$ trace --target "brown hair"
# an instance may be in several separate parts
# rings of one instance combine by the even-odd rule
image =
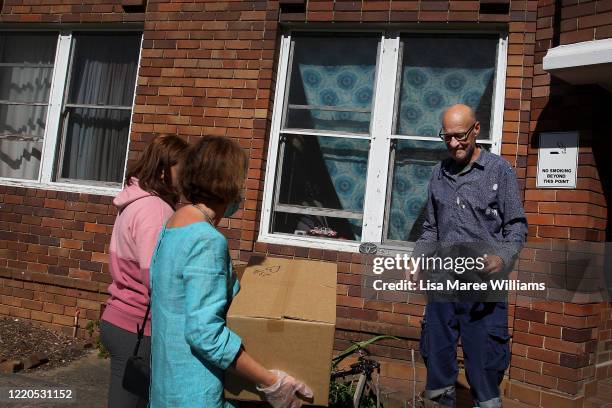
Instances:
[[[177,187],[173,185],[171,174],[171,168],[181,162],[186,153],[189,146],[187,142],[175,135],[161,135],[153,139],[148,145],[139,160],[134,163],[130,166],[126,175],[125,183],[131,186],[133,177],[138,179],[139,186],[144,190],[158,196],[170,205],[174,207],[179,200],[179,193]]]
[[[184,197],[193,204],[208,202],[219,204],[226,204],[240,200],[244,185],[248,160],[244,150],[235,142],[225,137],[209,136],[201,139],[189,149],[185,162],[180,171],[180,178],[179,185]]]

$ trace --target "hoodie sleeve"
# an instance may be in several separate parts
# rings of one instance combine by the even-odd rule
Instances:
[[[142,278],[142,282],[149,288],[149,268],[152,256],[154,251],[162,228],[173,213],[171,207],[157,197],[148,197],[141,200],[137,213],[132,228],[132,237],[135,244],[135,251],[136,261],[138,262]]]

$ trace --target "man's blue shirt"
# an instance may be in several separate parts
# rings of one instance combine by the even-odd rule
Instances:
[[[479,157],[471,165],[460,171],[456,171],[452,158],[445,159],[434,167],[429,185],[425,219],[422,234],[418,241],[415,249],[417,257],[427,243],[462,243],[485,242],[497,248],[496,254],[501,257],[506,265],[510,265],[522,247],[527,234],[527,224],[520,196],[516,175],[510,164],[502,158],[482,148]]]

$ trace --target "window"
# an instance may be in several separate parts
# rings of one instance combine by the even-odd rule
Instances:
[[[5,33],[0,36],[0,176],[10,178],[36,180],[39,173],[43,140],[44,136],[56,49],[57,36],[46,34],[19,34]]]
[[[368,136],[372,113],[372,99],[379,39],[374,37],[336,36],[298,36],[293,38],[293,52],[286,107],[280,134],[279,171],[275,200],[275,209],[271,222],[272,232],[306,234],[318,228],[324,237],[326,232],[336,232],[335,238],[358,241],[361,235],[365,189],[365,176],[368,165],[369,145]],[[354,47],[351,53],[343,53],[351,43]]]
[[[141,38],[139,32],[72,32],[59,34],[47,32],[0,32],[0,183],[25,185],[29,182],[56,186],[69,184],[101,188],[116,188],[121,186],[126,160],[131,112],[133,102]]]
[[[447,156],[446,147],[438,137],[441,116],[445,108],[455,103],[465,103],[474,109],[481,123],[479,143],[486,148],[498,153],[501,136],[505,67],[506,39],[501,33],[314,33],[295,31],[283,36],[282,41],[266,181],[264,196],[264,209],[259,240],[266,242],[355,251],[361,242],[372,242],[401,247],[409,246],[419,237],[429,178],[434,165]]]

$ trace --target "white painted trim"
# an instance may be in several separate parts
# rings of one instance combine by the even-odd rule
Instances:
[[[51,176],[51,181],[56,182],[63,182],[59,180],[62,173],[62,167],[64,159],[65,149],[65,138],[67,134],[68,125],[70,118],[70,110],[66,110],[66,105],[69,95],[69,88],[71,83],[72,77],[74,57],[76,42],[71,34],[70,51],[67,60],[68,69],[65,78],[62,102],[59,120],[59,127],[57,131],[55,146],[55,152],[53,158],[53,173]]]
[[[28,180],[20,180],[0,178],[0,185],[12,187],[27,188],[46,190],[72,192],[110,196],[114,196],[121,191],[120,187],[115,188],[78,184],[57,183],[51,182],[39,182]]]
[[[71,33],[61,32],[58,37],[56,56],[54,66],[52,83],[49,98],[48,112],[41,161],[41,169],[39,179],[39,183],[50,183],[52,179],[52,175],[57,141],[57,136],[60,124],[64,90],[68,69],[71,46]],[[0,178],[1,183],[4,178]]]
[[[382,238],[386,201],[387,180],[389,165],[390,146],[393,121],[400,40],[398,36],[389,38],[383,36],[381,40],[380,53],[377,66],[371,123],[371,139],[364,202],[362,236],[362,242],[381,242]]]
[[[319,216],[337,218],[348,218],[358,220],[362,220],[363,216],[360,212],[354,211],[338,210],[330,208],[295,205],[285,204],[281,204],[277,202],[275,206],[277,212],[292,214],[301,214]]]
[[[505,97],[506,70],[507,68],[507,35],[500,35],[497,50],[497,65],[495,73],[495,77],[491,117],[490,132],[490,139],[492,142],[491,152],[499,155],[501,151]]]
[[[267,233],[265,234],[260,232],[257,242],[272,244],[286,245],[329,250],[358,253],[361,242],[350,241],[346,240],[326,239],[285,234],[271,234]]]
[[[586,41],[573,44],[562,45],[549,49],[543,59],[543,70],[548,71],[561,69],[601,64],[612,63],[612,39],[604,39],[600,40]]]
[[[260,234],[257,241],[262,243],[293,246],[354,253],[359,253],[359,247],[361,242],[342,240],[328,239],[286,234],[280,234]],[[414,247],[414,243],[408,242],[404,245],[392,240],[382,244],[377,244],[378,248],[377,255],[391,255],[407,253],[412,254]]]
[[[141,39],[138,58],[137,63],[137,68],[135,80],[132,104],[131,108],[130,121],[128,129],[128,138],[124,163],[124,169],[121,181],[119,182],[123,185],[126,176],[131,142],[131,133],[132,129],[136,96],[136,92],[138,85],[139,76],[141,64],[142,52],[143,49],[142,44],[144,40],[144,34],[141,34]]]
[[[280,129],[280,133],[290,135],[301,135],[323,137],[338,137],[370,140],[370,135],[366,133],[354,133],[338,131],[326,131],[314,130],[291,128],[285,128],[281,130]]]
[[[271,130],[268,148],[268,153],[264,183],[264,190],[258,240],[262,240],[267,235],[270,228],[273,200],[277,159],[279,148],[280,132],[282,119],[285,103],[286,80],[288,69],[290,48],[291,44],[291,35],[282,35],[279,53],[279,60],[274,100]]]

